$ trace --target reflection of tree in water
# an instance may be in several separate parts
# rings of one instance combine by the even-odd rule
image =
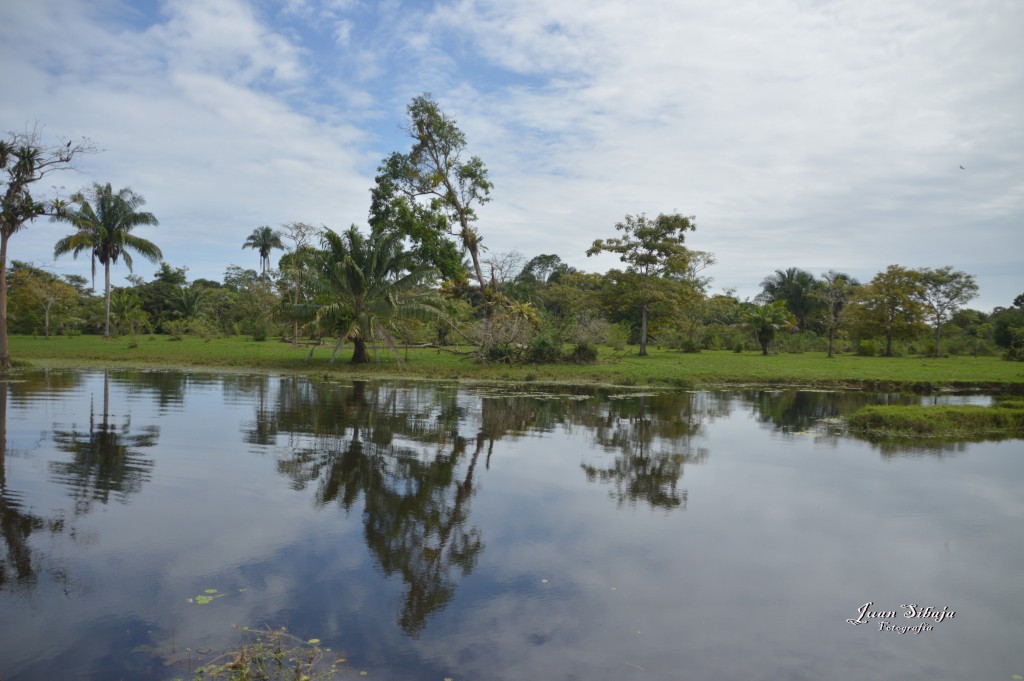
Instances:
[[[457,578],[470,573],[483,546],[479,530],[467,524],[477,464],[485,439],[478,438],[473,452],[467,457],[467,441],[457,433],[460,409],[455,392],[422,388],[406,389],[358,382],[351,386],[318,386],[286,379],[278,393],[281,408],[276,419],[282,431],[313,435],[312,444],[293,443],[290,457],[279,462],[279,470],[291,478],[296,489],[317,481],[316,502],[323,505],[337,502],[348,512],[361,495],[364,500],[363,520],[366,544],[386,576],[399,574],[407,587],[399,623],[410,636],[419,634],[431,614],[443,608],[453,598]]]
[[[715,403],[698,405],[690,393],[638,397],[609,401],[605,411],[594,413],[582,421],[590,431],[595,442],[607,451],[617,453],[610,466],[581,463],[588,481],[612,485],[611,495],[621,505],[643,503],[662,509],[686,508],[687,492],[677,488],[686,464],[702,463],[707,459],[708,449],[701,447],[694,448],[692,438],[697,435],[708,410],[718,414],[728,406]]]
[[[158,426],[147,426],[137,433],[132,433],[130,415],[119,425],[111,422],[109,407],[109,375],[104,373],[102,413],[98,422],[92,404],[88,431],[54,429],[53,439],[57,448],[72,455],[71,461],[51,462],[50,469],[55,481],[68,487],[76,503],[76,514],[87,513],[94,502],[108,503],[111,493],[124,504],[130,494],[137,492],[149,478],[154,463],[151,459],[140,456],[136,450],[156,445],[159,434]]]
[[[5,381],[0,383],[0,537],[3,554],[0,564],[0,591],[11,588],[31,589],[38,582],[39,559],[30,546],[31,535],[44,531],[53,534],[63,532],[65,525],[63,517],[45,518],[24,508],[23,494],[8,487],[6,471],[6,458],[8,454],[7,427],[7,416],[9,384]],[[48,374],[32,374],[17,384],[17,393],[20,399],[25,399],[35,391],[47,389],[54,390],[74,386],[74,381],[57,380],[55,385],[50,383]]]

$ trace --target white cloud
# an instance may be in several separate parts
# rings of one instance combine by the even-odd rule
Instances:
[[[782,267],[858,269],[870,275],[890,264],[973,267],[983,288],[979,307],[1007,304],[1021,284],[1008,265],[1024,210],[1024,142],[1017,119],[1024,108],[1024,54],[1015,46],[1024,8],[999,2],[958,5],[915,0],[876,2],[607,3],[465,0],[433,5],[292,2],[282,9],[235,0],[166,2],[159,17],[133,17],[127,6],[43,0],[0,9],[0,87],[19,96],[0,101],[0,114],[12,129],[37,118],[56,134],[87,134],[107,150],[82,167],[91,178],[134,186],[162,219],[160,239],[208,243],[205,265],[193,265],[194,252],[171,250],[172,264],[191,264],[195,276],[216,277],[254,226],[298,219],[340,226],[364,222],[374,167],[383,155],[409,146],[397,128],[409,97],[430,90],[467,133],[470,151],[484,159],[495,183],[494,200],[480,211],[484,240],[494,251],[555,252],[578,267],[606,269],[614,260],[584,258],[586,247],[628,213],[678,210],[698,217],[692,246],[717,253],[716,283],[753,296],[762,277]],[[50,250],[54,229],[36,226],[12,245],[16,257]]]

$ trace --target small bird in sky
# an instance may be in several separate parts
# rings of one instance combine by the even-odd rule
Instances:
[[[963,165],[959,165],[960,169],[965,170],[965,167]]]

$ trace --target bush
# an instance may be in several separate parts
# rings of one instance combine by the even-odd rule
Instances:
[[[877,356],[879,352],[878,344],[872,338],[867,340],[859,340],[856,347],[856,354],[860,356],[870,357]]]
[[[623,351],[630,337],[630,329],[626,326],[622,324],[615,324],[609,326],[606,332],[605,342],[616,351]]]
[[[531,338],[526,353],[526,360],[531,363],[556,363],[562,361],[562,348],[563,344],[560,335],[549,331],[547,332],[542,332]]]
[[[566,356],[568,361],[578,364],[590,364],[596,362],[598,353],[596,348],[592,346],[584,344],[579,344]]]
[[[1010,342],[1009,347],[1004,357],[1008,360],[1013,361],[1024,361],[1024,327],[1014,327],[1009,330],[1010,336]]]

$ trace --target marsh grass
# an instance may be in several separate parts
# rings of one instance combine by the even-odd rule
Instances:
[[[863,407],[846,417],[847,426],[853,433],[876,437],[896,438],[953,437],[969,439],[994,436],[1024,437],[1024,405],[1019,399],[998,403],[989,407],[974,405],[874,405]]]
[[[911,391],[923,393],[952,389],[1024,394],[1024,363],[1009,362],[993,357],[930,358],[914,356],[888,358],[841,355],[829,360],[822,351],[762,356],[759,352],[706,351],[694,354],[649,346],[649,357],[637,357],[635,345],[620,352],[602,345],[595,364],[481,364],[470,354],[455,354],[430,348],[403,348],[398,358],[387,348],[370,349],[375,361],[369,365],[349,365],[352,348],[348,344],[340,351],[334,364],[328,364],[333,341],[314,349],[312,360],[306,360],[310,346],[295,347],[275,339],[259,342],[243,337],[201,338],[187,335],[177,342],[158,335],[153,342],[134,343],[128,338],[106,340],[98,336],[52,337],[48,340],[24,336],[11,336],[11,352],[18,366],[51,367],[197,368],[284,371],[312,374],[330,373],[352,377],[411,378],[649,386],[696,388],[726,385],[765,385]],[[465,346],[451,349],[469,353]]]

